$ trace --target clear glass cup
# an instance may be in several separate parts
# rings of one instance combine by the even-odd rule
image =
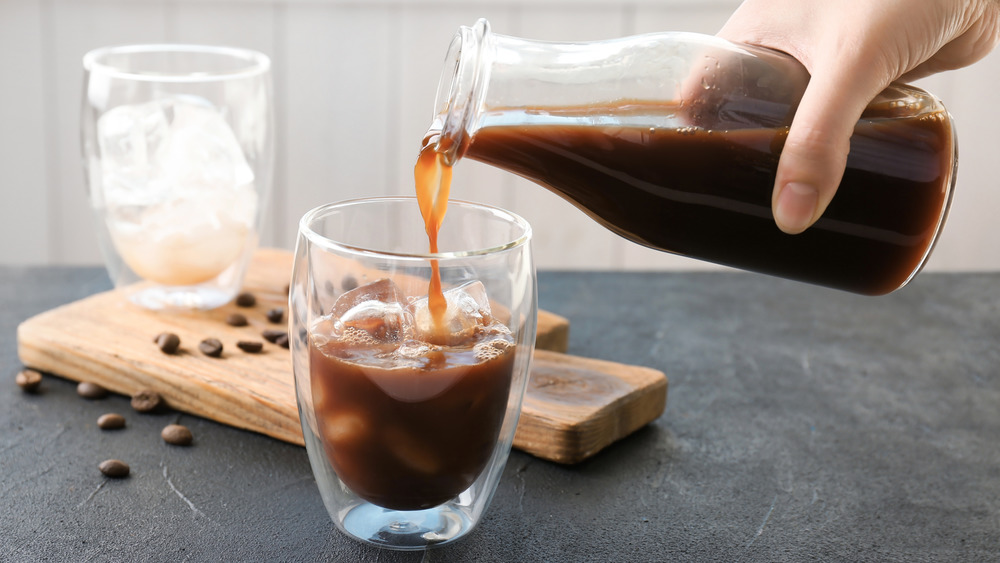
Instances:
[[[440,233],[438,253],[429,255],[427,237],[415,197],[389,197],[353,200],[321,206],[307,213],[300,222],[290,293],[290,334],[297,399],[307,452],[325,505],[336,526],[352,538],[391,549],[416,550],[451,542],[467,534],[478,524],[492,497],[509,454],[522,403],[536,331],[536,284],[527,221],[502,209],[452,200]],[[443,324],[434,324],[426,305],[433,264],[438,266],[448,307]]]
[[[271,188],[274,146],[273,107],[269,57],[247,49],[193,45],[132,45],[96,49],[83,56],[85,76],[81,122],[84,163],[89,195],[108,272],[116,288],[127,291],[131,300],[150,309],[179,308],[208,309],[227,303],[238,293],[258,240],[258,233]]]

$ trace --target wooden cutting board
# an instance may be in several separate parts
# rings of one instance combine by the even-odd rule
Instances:
[[[265,329],[284,329],[287,325],[268,322],[266,312],[287,305],[286,289],[291,272],[292,254],[281,250],[263,249],[256,254],[243,288],[258,297],[255,307],[243,308],[230,304],[211,311],[156,313],[133,305],[118,291],[104,292],[32,317],[18,326],[18,353],[25,366],[78,381],[93,381],[116,393],[130,395],[145,388],[158,391],[172,408],[300,445],[304,444],[296,406],[290,351],[260,338]],[[662,371],[567,355],[569,324],[565,318],[539,310],[537,348],[514,446],[531,454],[560,463],[576,463],[660,416],[665,407],[668,383]],[[165,356],[152,340],[161,332],[173,332],[182,339],[179,353]],[[219,339],[225,347],[221,358],[208,357],[198,351],[198,343],[209,336]],[[238,340],[264,341],[263,351],[252,355],[236,348]],[[250,324],[234,328],[224,322],[233,311],[245,314]]]

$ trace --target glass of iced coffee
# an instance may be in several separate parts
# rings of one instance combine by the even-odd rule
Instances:
[[[336,526],[354,539],[389,548],[416,550],[457,540],[476,526],[487,508],[508,457],[519,414],[534,344],[536,316],[535,275],[530,247],[531,228],[522,218],[497,208],[452,200],[438,235],[438,252],[428,253],[426,228],[415,197],[389,197],[354,200],[322,206],[307,213],[300,223],[290,294],[292,353],[298,404],[307,450],[324,503]]]
[[[107,268],[115,287],[127,293],[132,301],[151,309],[209,309],[228,303],[238,292],[258,239],[259,227],[270,189],[273,160],[273,113],[270,60],[261,53],[244,49],[194,45],[133,45],[95,49],[84,56],[84,96],[81,120],[84,162],[90,199]]]

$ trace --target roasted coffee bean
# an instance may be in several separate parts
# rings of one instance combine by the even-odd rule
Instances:
[[[263,343],[259,341],[238,341],[236,346],[245,352],[250,353],[256,353],[260,352],[263,348]]]
[[[99,385],[91,382],[80,382],[77,386],[77,391],[78,395],[84,398],[93,400],[94,399],[100,399],[106,397],[108,394],[108,390]]]
[[[358,287],[358,282],[356,278],[351,275],[347,275],[342,279],[341,284],[343,291],[349,291],[354,289]]]
[[[276,343],[278,339],[283,336],[287,337],[287,331],[283,330],[271,329],[267,329],[262,332],[262,337],[269,342]]]
[[[180,344],[180,339],[175,333],[160,333],[154,341],[164,354],[173,354],[177,352]]]
[[[107,413],[100,416],[97,421],[99,428],[106,430],[111,430],[124,428],[126,424],[126,421],[124,417],[115,413]]]
[[[16,375],[16,383],[24,392],[36,392],[40,385],[42,380],[41,373],[35,370],[29,369],[24,369]]]
[[[284,309],[280,307],[269,310],[266,314],[266,316],[269,322],[276,324],[281,323],[284,319]]]
[[[123,478],[129,475],[130,469],[129,465],[120,460],[114,459],[109,459],[99,464],[99,470],[105,475],[112,478]]]
[[[174,445],[187,446],[191,444],[193,440],[193,436],[190,430],[185,426],[177,424],[170,424],[163,429],[161,433],[161,437],[166,443]]]
[[[158,409],[163,403],[162,397],[156,391],[150,390],[140,390],[132,395],[131,402],[132,408],[138,412],[152,412]]]
[[[253,307],[256,303],[256,298],[254,294],[247,292],[243,292],[236,296],[235,304],[240,307]]]
[[[276,339],[274,343],[279,346],[283,348],[288,349],[290,344],[289,341],[289,337],[287,333],[281,335]]]
[[[248,324],[247,318],[243,314],[237,313],[232,313],[227,317],[226,322],[229,326],[240,327],[247,326]]]
[[[207,338],[199,343],[199,349],[204,355],[217,358],[221,356],[223,351],[223,345],[217,338]]]

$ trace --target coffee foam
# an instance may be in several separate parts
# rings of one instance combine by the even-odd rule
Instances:
[[[476,325],[473,329],[451,333],[439,343],[423,335],[411,333],[409,338],[382,340],[370,332],[367,327],[351,326],[328,315],[316,320],[310,335],[311,342],[326,355],[347,359],[364,364],[378,364],[385,368],[416,368],[421,366],[430,353],[459,353],[478,363],[492,361],[502,356],[515,346],[511,330],[505,325],[491,318],[483,325]]]
[[[344,344],[361,347],[370,347],[380,344],[368,331],[352,327],[344,327],[340,333],[339,338]]]
[[[486,362],[497,358],[503,355],[510,349],[514,347],[514,343],[510,340],[501,336],[491,340],[477,343],[473,349],[473,354],[477,361],[482,362]]]

